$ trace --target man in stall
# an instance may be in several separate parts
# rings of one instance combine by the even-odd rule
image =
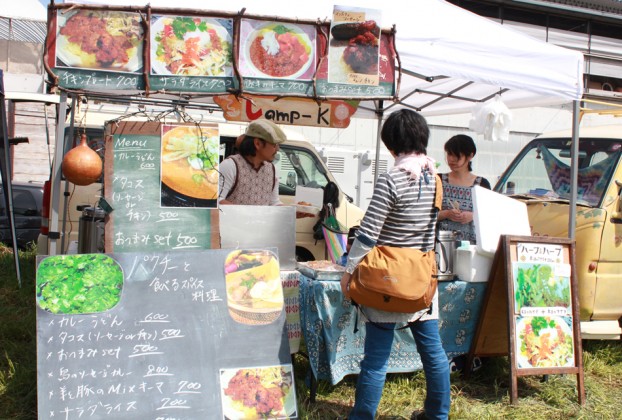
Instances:
[[[239,153],[228,157],[219,165],[220,177],[220,193],[219,204],[256,205],[282,205],[279,196],[279,181],[273,161],[279,149],[279,145],[286,140],[286,136],[282,129],[270,121],[261,119],[251,122],[248,126],[245,133],[239,136],[236,140],[235,146]]]

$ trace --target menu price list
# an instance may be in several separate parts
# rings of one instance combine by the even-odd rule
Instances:
[[[112,244],[115,252],[160,251],[171,250],[210,249],[211,227],[209,210],[186,207],[162,207],[161,202],[162,198],[160,173],[161,137],[150,135],[124,134],[113,136],[112,145],[114,152],[114,175],[112,176],[110,202],[115,211],[112,213],[114,230],[112,234]]]
[[[213,270],[218,266],[223,267],[227,251],[221,250],[196,252],[139,254],[133,253],[109,254],[124,270],[124,282],[120,300],[114,307],[101,313],[81,314],[52,313],[37,307],[38,394],[40,419],[171,419],[222,418],[221,387],[219,369],[270,364],[292,363],[288,351],[281,351],[282,343],[287,340],[284,314],[274,323],[263,327],[261,332],[254,328],[252,341],[248,339],[252,327],[238,324],[230,319],[227,308],[224,270]],[[39,257],[39,264],[46,258],[57,257]]]

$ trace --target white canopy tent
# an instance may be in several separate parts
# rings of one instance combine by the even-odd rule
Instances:
[[[386,114],[403,107],[412,108],[427,116],[446,115],[471,112],[474,105],[489,100],[499,93],[506,107],[515,108],[561,104],[574,101],[573,127],[578,126],[578,105],[583,93],[583,57],[581,53],[542,42],[517,32],[441,0],[420,0],[409,2],[394,0],[377,1],[369,0],[339,0],[338,5],[382,10],[382,28],[396,27],[396,47],[401,63],[401,81],[397,102],[385,101],[363,101],[354,117],[383,118]],[[240,13],[244,8],[246,14],[278,18],[327,21],[331,19],[335,2],[326,0],[316,0],[307,2],[272,0],[230,0],[223,2],[200,0],[180,0],[173,4],[168,0],[77,0],[73,3],[119,6],[147,6],[162,8],[182,8],[194,11],[200,10],[208,15],[210,10]],[[574,238],[574,224],[570,222],[569,236]],[[570,220],[574,221],[575,206],[571,205]],[[210,98],[202,97],[199,101],[213,104]],[[576,192],[576,172],[571,190]],[[61,126],[56,139],[63,139]],[[174,99],[180,96],[166,95],[164,99]],[[56,153],[56,161],[60,162],[63,158]],[[53,218],[51,229],[56,229]],[[53,203],[52,213],[57,212]],[[577,147],[575,129],[574,142]]]

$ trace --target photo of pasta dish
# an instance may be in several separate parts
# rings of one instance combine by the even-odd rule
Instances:
[[[63,15],[60,11],[58,15],[58,34],[56,42],[56,51],[57,65],[62,66],[76,67],[134,72],[142,68],[142,52],[143,30],[140,23],[140,15],[133,13],[83,10]]]
[[[151,60],[153,73],[165,75],[203,76],[228,76],[232,74],[232,42],[231,35],[223,25],[217,19],[193,17],[161,17],[152,24],[151,31]]]

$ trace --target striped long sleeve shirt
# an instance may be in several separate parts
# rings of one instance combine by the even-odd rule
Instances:
[[[411,179],[409,173],[397,168],[392,168],[389,172],[379,175],[371,201],[363,219],[355,241],[348,255],[347,272],[352,273],[360,261],[371,249],[375,245],[385,245],[420,249],[425,252],[434,248],[437,211],[434,207],[436,185],[433,175],[423,174],[416,180]],[[382,311],[371,308],[364,308],[364,312],[373,322],[405,322],[420,318],[421,314],[406,314]],[[429,319],[438,318],[437,297],[435,295],[433,305],[433,313],[425,316],[420,319]]]

